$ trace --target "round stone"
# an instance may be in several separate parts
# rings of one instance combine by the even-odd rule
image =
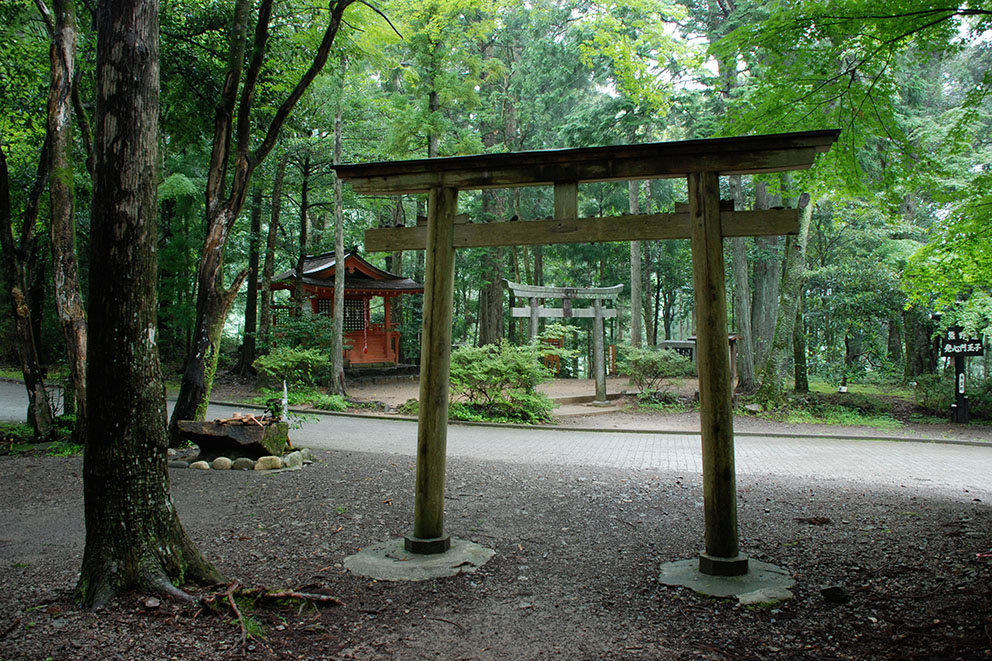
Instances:
[[[231,469],[234,470],[253,470],[255,466],[255,461],[249,458],[245,457],[239,457],[232,462]]]
[[[193,469],[202,470],[210,470],[210,464],[204,460],[200,460],[190,464],[189,468]]]
[[[211,463],[211,467],[216,470],[230,470],[233,464],[232,460],[226,457],[221,456],[214,459]]]
[[[283,462],[281,458],[276,456],[269,455],[267,456],[263,456],[258,459],[254,466],[254,470],[268,470],[279,469],[283,467]]]

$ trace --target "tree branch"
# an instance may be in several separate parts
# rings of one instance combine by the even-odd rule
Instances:
[[[390,20],[386,14],[365,0],[359,0],[361,4],[365,5],[385,20],[392,30],[398,35],[401,40],[405,37],[401,34],[395,26]]]
[[[279,107],[262,142],[249,159],[252,167],[263,160],[274,146],[284,123],[300,98],[325,65],[333,42],[340,26],[343,12],[357,0],[336,0],[330,4],[331,15],[329,23],[313,61],[289,95]]]
[[[269,26],[272,15],[272,0],[263,0],[259,8],[251,59],[242,91],[240,100],[236,133],[236,154],[238,159],[244,158],[248,155],[251,127],[251,111],[258,79],[264,58],[266,44],[269,37]]]
[[[93,139],[92,130],[88,115],[81,101],[79,93],[79,83],[81,75],[81,71],[78,67],[75,72],[71,87],[71,98],[73,106],[83,143],[85,155],[85,166],[92,180],[94,176],[95,158],[93,146]]]
[[[55,21],[50,11],[43,1],[45,0],[35,0],[36,7],[37,7],[42,18],[46,25],[50,39],[54,35],[55,29]]]

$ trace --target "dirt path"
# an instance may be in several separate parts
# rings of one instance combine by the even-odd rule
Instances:
[[[745,608],[658,584],[659,564],[696,555],[702,542],[701,484],[696,474],[450,458],[446,526],[454,536],[471,539],[496,551],[494,559],[475,573],[424,583],[377,582],[354,576],[342,568],[343,559],[365,545],[405,534],[412,519],[413,458],[392,455],[322,451],[318,463],[301,471],[264,475],[251,472],[173,470],[171,476],[176,506],[190,535],[226,575],[249,585],[326,590],[340,598],[345,606],[319,609],[247,609],[257,636],[246,647],[248,659],[775,659],[988,658],[992,567],[978,555],[992,550],[992,508],[965,496],[947,497],[910,487],[872,488],[839,480],[800,480],[747,476],[738,481],[742,546],[754,558],[784,566],[797,578],[794,600],[775,606]],[[170,601],[147,608],[148,594],[127,594],[98,612],[78,611],[70,602],[83,542],[80,459],[0,458],[0,656],[4,659],[243,659],[237,625],[226,618]],[[846,603],[829,603],[819,591],[828,584],[842,588]]]

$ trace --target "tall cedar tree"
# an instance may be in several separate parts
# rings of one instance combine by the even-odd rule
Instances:
[[[75,69],[76,29],[75,6],[73,0],[53,0],[51,15],[42,0],[36,0],[50,34],[50,81],[47,105],[47,131],[51,172],[49,186],[51,209],[50,233],[56,309],[64,337],[74,397],[66,396],[65,405],[68,411],[75,402],[76,438],[82,438],[87,420],[85,371],[86,367],[86,318],[81,294],[75,235],[75,195],[72,153],[73,147],[71,115]],[[85,145],[89,146],[88,124],[81,106],[76,114],[81,118]]]
[[[171,499],[166,459],[165,396],[156,342],[157,272],[157,209],[156,170],[159,99],[158,0],[102,0],[97,11],[97,64],[96,161],[90,260],[88,390],[90,401],[83,470],[86,534],[84,554],[76,598],[87,606],[100,606],[120,591],[137,588],[186,596],[173,585],[173,581],[217,582],[221,577],[196,548],[181,525]]]
[[[261,141],[255,149],[250,148],[256,88],[265,60],[274,0],[261,0],[258,10],[253,42],[246,71],[242,72],[246,58],[248,26],[251,1],[239,0],[235,6],[226,74],[215,117],[213,144],[205,194],[207,230],[198,273],[198,291],[193,341],[186,363],[180,389],[169,426],[171,441],[178,444],[178,420],[204,418],[219,357],[221,336],[226,316],[248,271],[241,271],[229,286],[224,285],[223,254],[230,233],[244,205],[253,172],[267,157],[275,145],[283,126],[301,97],[324,67],[346,9],[357,0],[335,0],[330,2],[328,23],[321,42],[308,68],[276,111]]]

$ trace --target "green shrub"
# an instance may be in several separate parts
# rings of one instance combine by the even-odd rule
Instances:
[[[325,411],[332,411],[341,412],[347,410],[348,405],[345,399],[339,395],[335,394],[319,394],[312,399],[310,403],[314,408]]]
[[[620,370],[628,376],[631,383],[643,393],[655,393],[667,390],[666,380],[690,376],[694,373],[694,366],[691,359],[668,349],[656,349],[621,346],[620,351]]]
[[[992,421],[992,376],[984,379],[971,382],[967,386],[969,402],[969,412],[971,417],[975,419],[987,421]]]
[[[5,445],[21,444],[34,442],[34,430],[29,424],[23,423],[0,423],[0,437]]]
[[[693,410],[696,406],[696,402],[691,399],[672,392],[648,391],[650,392],[642,392],[637,395],[638,405],[642,408],[649,409],[664,413],[675,413],[684,411]]]
[[[305,387],[296,387],[288,390],[287,397],[289,406],[311,406],[320,410],[333,411],[345,411],[348,407],[347,402],[340,395],[323,393],[316,388],[303,386]],[[275,400],[280,402],[279,408],[281,409],[282,391],[273,389],[262,389],[260,396],[250,398],[249,403],[268,406]],[[274,412],[270,409],[270,413]]]
[[[279,384],[284,380],[291,386],[314,386],[329,377],[331,366],[331,359],[327,354],[316,348],[304,349],[289,347],[276,347],[267,354],[256,359],[253,364],[263,382],[271,384]]]
[[[67,457],[80,455],[83,454],[84,446],[66,441],[57,441],[50,446],[47,452],[49,456]]]
[[[272,328],[269,351],[282,347],[301,349],[317,349],[323,352],[329,351],[332,345],[333,331],[333,317],[325,314],[304,314],[300,316],[287,315],[281,316],[277,325]]]
[[[855,411],[863,415],[870,416],[883,416],[891,414],[891,404],[879,397],[866,394],[848,393],[839,393],[826,396],[826,401],[839,407]]]
[[[930,413],[945,415],[949,412],[954,399],[954,392],[953,375],[949,370],[941,373],[920,375],[916,378],[915,395],[917,404]]]
[[[461,419],[483,419],[495,421],[534,423],[548,420],[553,406],[551,400],[537,390],[537,385],[550,379],[550,373],[540,360],[548,353],[547,347],[532,345],[520,347],[502,341],[483,347],[462,347],[451,353],[451,397],[459,399],[450,408],[451,416],[464,415]]]

